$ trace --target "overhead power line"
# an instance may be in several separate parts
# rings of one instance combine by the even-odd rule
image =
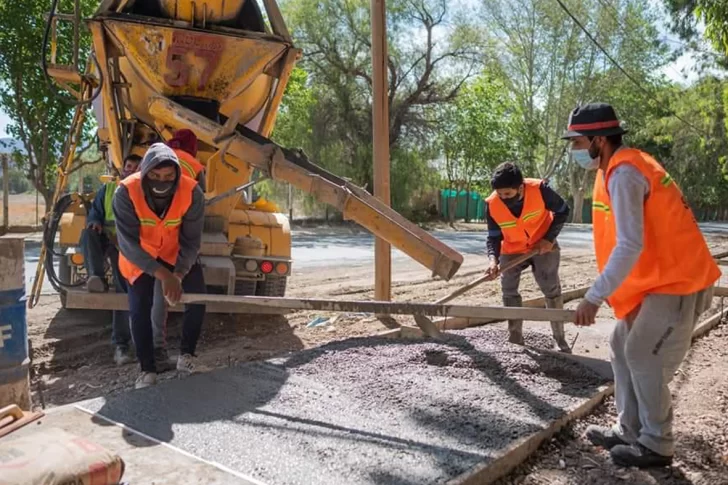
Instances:
[[[561,0],[555,0],[564,11],[584,33],[590,40],[607,58],[617,69],[641,91],[645,94],[652,100],[659,103],[653,92],[647,89],[636,79],[623,68],[620,64],[596,39],[576,17],[572,13]],[[671,115],[692,129],[701,136],[707,136],[707,134],[671,110],[667,110],[667,114]]]

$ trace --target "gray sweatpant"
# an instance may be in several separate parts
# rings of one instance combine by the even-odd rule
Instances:
[[[671,456],[674,452],[674,439],[672,431],[673,413],[670,390],[668,386],[690,347],[693,329],[698,317],[710,303],[705,291],[685,296],[658,294],[647,295],[631,326],[624,320],[618,321],[610,339],[610,357],[615,379],[615,401],[618,414],[618,421],[614,428],[615,433],[627,443],[638,442],[652,451],[665,456]]]
[[[546,254],[534,256],[517,267],[501,275],[501,284],[504,301],[505,306],[521,306],[509,304],[509,300],[517,299],[521,298],[519,290],[521,273],[531,265],[534,277],[545,298],[553,299],[561,296],[561,287],[558,273],[560,264],[560,251],[557,245],[554,250]],[[501,254],[499,263],[501,268],[507,265],[511,261],[523,255],[521,254]]]
[[[167,303],[164,297],[160,280],[156,280],[155,283],[154,296],[151,317],[152,323],[154,348],[166,348],[166,337],[167,309]]]

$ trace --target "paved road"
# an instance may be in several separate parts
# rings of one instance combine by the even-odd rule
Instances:
[[[349,266],[373,264],[373,256],[374,238],[368,233],[348,234],[314,234],[308,233],[298,234],[294,231],[292,242],[292,254],[295,271],[345,265]],[[459,232],[437,231],[432,233],[439,239],[464,255],[484,254],[486,232]],[[589,226],[567,226],[559,237],[559,243],[565,249],[589,249],[592,244],[592,234]],[[26,246],[26,283],[29,290],[36,270],[40,248],[38,241],[27,241]],[[709,234],[728,233],[728,223],[700,224],[704,232]],[[393,250],[393,264],[407,261],[407,256],[398,250]],[[52,288],[45,280],[43,293],[54,293]]]

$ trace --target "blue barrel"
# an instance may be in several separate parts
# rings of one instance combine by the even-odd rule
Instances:
[[[29,356],[24,269],[24,239],[17,237],[1,237],[0,242],[0,408],[12,404],[17,404],[23,409],[30,410],[29,366],[30,362]]]

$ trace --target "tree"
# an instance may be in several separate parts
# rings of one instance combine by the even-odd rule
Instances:
[[[474,187],[474,182],[484,180],[495,166],[512,158],[516,152],[514,144],[515,136],[518,131],[517,107],[501,81],[488,75],[483,75],[464,87],[454,103],[445,107],[443,121],[444,128],[441,139],[442,149],[445,159],[445,169],[451,188],[464,189],[469,193]],[[469,216],[469,196],[466,203],[466,218]],[[452,222],[453,208],[450,212]]]
[[[697,38],[700,34],[697,26],[699,21],[706,25],[704,34],[716,50],[726,56],[722,61],[723,66],[728,65],[728,3],[720,0],[665,0],[665,4],[673,19],[672,28],[683,37],[689,40]]]
[[[55,170],[67,136],[72,117],[72,108],[55,96],[47,84],[40,65],[40,55],[49,2],[45,0],[30,0],[21,2],[8,1],[0,2],[0,44],[0,108],[9,115],[11,122],[8,127],[8,132],[22,143],[25,153],[15,150],[14,159],[17,166],[23,168],[29,181],[43,197],[48,211],[51,201],[56,174]],[[67,30],[59,29],[59,53],[58,62],[69,62],[71,55],[71,37]],[[83,15],[89,15],[97,5],[96,1],[82,0]],[[80,59],[86,59],[90,49],[90,40],[87,34],[83,39]],[[85,164],[99,162],[100,158],[80,162],[80,156],[92,147],[88,144],[78,152],[77,168]],[[63,1],[60,6],[70,10],[73,2]],[[90,128],[84,131],[86,143],[90,138]]]
[[[566,127],[569,113],[576,105],[592,101],[607,101],[614,105],[622,117],[640,124],[652,102],[648,93],[660,80],[655,74],[667,60],[667,53],[654,26],[655,16],[647,0],[628,0],[617,4],[606,0],[564,1],[571,13],[632,78],[640,80],[642,87],[635,86],[587,36],[571,17],[551,0],[483,0],[483,14],[486,19],[486,25],[498,44],[496,59],[503,78],[518,102],[524,128],[519,138],[519,161],[525,170],[546,178],[556,177],[562,189],[567,189],[574,199],[574,222],[581,222],[581,210],[586,192],[592,184],[588,174],[577,168],[568,155],[568,145],[560,138]]]
[[[297,44],[304,49],[303,68],[309,73],[309,82],[315,91],[318,106],[313,114],[313,132],[320,147],[336,147],[341,165],[331,168],[363,185],[372,187],[371,141],[372,137],[371,103],[372,93],[369,2],[365,0],[301,0],[283,4],[284,11]],[[444,0],[394,0],[388,3],[387,17],[389,54],[388,58],[389,76],[388,90],[390,123],[389,139],[394,166],[402,147],[428,143],[436,127],[430,114],[431,108],[454,100],[463,84],[478,70],[476,66],[482,55],[475,28],[454,14],[451,4]]]

